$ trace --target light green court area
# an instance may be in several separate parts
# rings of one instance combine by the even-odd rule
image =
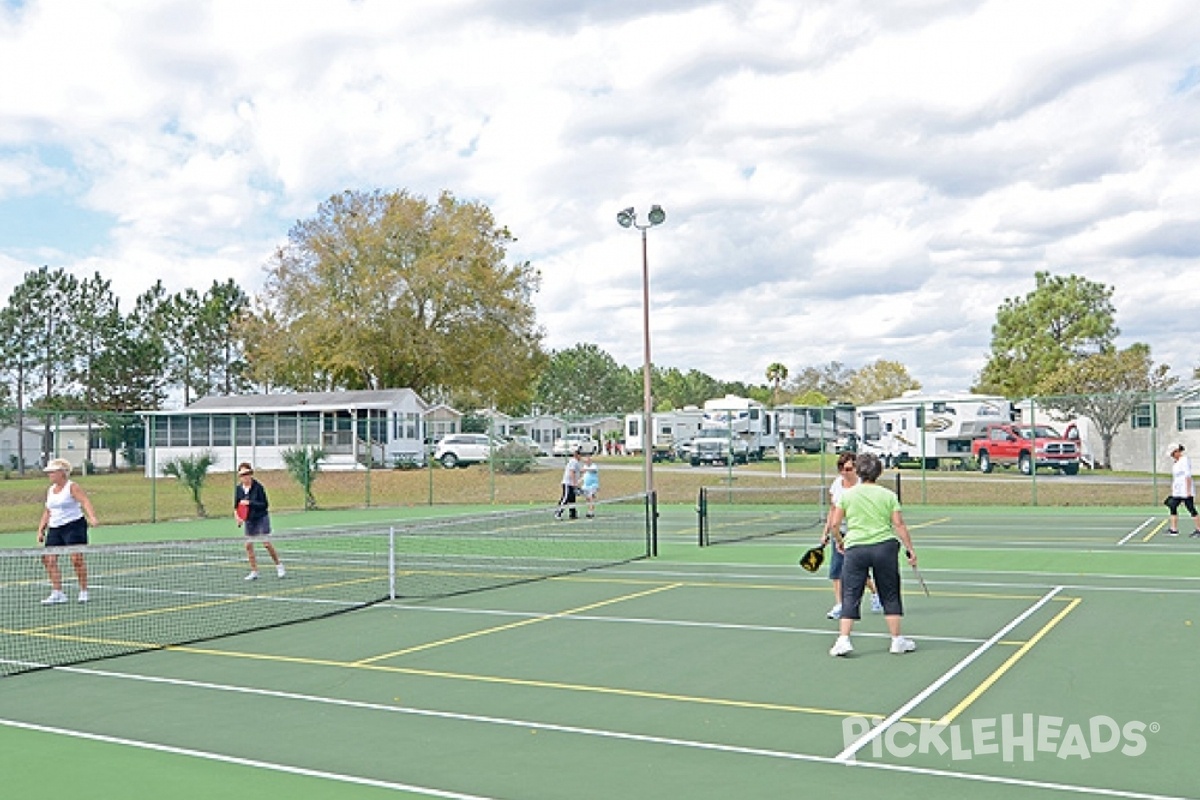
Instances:
[[[417,601],[398,599],[322,619],[0,679],[0,760],[9,796],[189,797],[390,798],[764,798],[856,794],[906,798],[1200,798],[1192,752],[1199,687],[1188,675],[1200,649],[1200,540],[1164,537],[1156,513],[1143,510],[924,508],[907,513],[930,596],[905,581],[905,632],[919,643],[914,654],[890,656],[882,618],[864,613],[850,658],[830,658],[835,623],[824,618],[833,598],[826,575],[804,573],[795,562],[819,529],[702,548],[696,546],[694,510],[680,506],[663,508],[657,557],[488,590]],[[301,514],[307,528],[379,522],[346,512],[323,519]],[[26,623],[3,638],[36,635],[50,623]]]

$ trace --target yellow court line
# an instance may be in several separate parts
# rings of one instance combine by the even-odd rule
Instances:
[[[1143,543],[1147,542],[1162,529],[1168,523],[1168,519],[1164,519],[1156,526],[1141,540]]]
[[[947,517],[914,524],[906,525],[910,530],[922,528],[951,521],[951,518]]]
[[[601,686],[450,672],[354,662],[341,662],[332,660],[227,651],[188,646],[168,647],[171,651],[213,656],[336,668],[366,670],[385,673],[493,684],[549,689],[722,707],[786,712],[839,717],[877,717],[879,712],[846,711],[833,709],[675,694]]]
[[[1019,660],[1033,648],[1041,639],[1082,602],[1082,598],[1074,598],[1069,604],[1056,615],[1020,648],[955,707],[938,721],[938,725],[948,725],[998,680]]]
[[[371,657],[353,662],[358,665],[366,665],[391,658],[422,651],[483,636],[569,616],[613,604],[643,597],[679,587],[683,584],[674,583],[658,586],[647,590],[609,599],[568,610],[480,630],[469,633]]]
[[[740,590],[762,590],[792,592],[815,592],[828,593],[829,589],[828,585],[823,583],[818,585],[807,582],[803,584],[726,583],[702,581],[680,581],[671,585],[682,588],[707,588]],[[978,592],[952,592],[939,590],[934,593],[941,597],[958,598],[1011,600],[1039,600],[1041,595],[988,593]],[[587,577],[581,576],[564,576],[553,579],[559,581],[587,583],[637,585],[654,584],[658,582],[653,579]]]

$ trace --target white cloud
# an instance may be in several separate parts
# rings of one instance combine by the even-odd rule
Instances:
[[[669,220],[649,236],[655,361],[724,378],[761,382],[766,365],[779,360],[794,369],[835,359],[856,367],[880,357],[899,359],[928,387],[965,388],[985,359],[996,305],[1032,289],[1034,271],[1073,272],[1114,286],[1122,341],[1145,341],[1181,374],[1196,365],[1183,289],[1198,271],[1200,20],[1189,3],[975,1],[663,2],[521,0],[176,2],[34,0],[0,12],[0,71],[14,76],[0,96],[0,203],[10,216],[54,206],[114,220],[106,236],[0,239],[0,290],[43,263],[106,275],[130,298],[160,277],[171,291],[233,277],[254,292],[274,246],[327,196],[345,189],[402,188],[432,197],[442,190],[486,202],[519,239],[511,254],[542,270],[539,317],[553,349],[592,341],[631,366],[641,362],[641,249],[638,237],[614,224],[618,209],[663,204]]]

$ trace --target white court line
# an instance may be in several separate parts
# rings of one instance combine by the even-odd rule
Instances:
[[[595,622],[736,631],[830,636],[833,631],[829,628],[759,625],[685,620],[578,614],[564,616],[544,613],[491,609],[479,609],[418,605],[409,605],[393,602],[375,604],[376,609],[392,609],[409,611],[507,617],[522,619],[552,619],[565,622]],[[964,644],[978,644],[985,641],[978,637],[946,637],[921,635],[922,640]],[[890,635],[885,632],[878,633],[864,632],[860,636],[890,639]]]
[[[497,800],[481,795],[472,795],[407,784],[384,781],[374,779],[232,756],[187,748],[183,748],[144,741],[4,719],[0,719],[0,725],[13,728],[135,748],[145,750],[301,776],[404,792],[449,800]]]
[[[1197,800],[1193,798],[1086,786],[876,762],[842,761],[826,756],[587,728],[522,720],[418,709],[261,689],[62,666],[54,671],[269,697],[368,710],[554,732],[789,761],[868,768],[898,773],[922,775],[976,783],[996,784],[1133,800]],[[414,793],[451,800],[491,800],[495,799],[342,774],[308,769],[135,740],[10,720],[0,719],[3,726],[116,744],[137,748],[341,782]]]
[[[1140,525],[1117,542],[1118,546],[1123,545],[1133,537],[1142,531],[1150,524],[1154,522],[1156,518],[1153,517],[1146,520]]]
[[[904,704],[880,724],[848,746],[834,760],[848,762],[853,760],[858,751],[885,733],[887,729],[905,716],[910,711],[934,693],[960,672],[990,649],[1006,635],[1051,600],[1062,590],[1061,586],[1053,589],[1020,615],[1006,625],[983,644],[910,700]]]

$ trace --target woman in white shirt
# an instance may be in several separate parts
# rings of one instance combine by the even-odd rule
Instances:
[[[38,530],[38,542],[49,548],[87,545],[88,541],[88,524],[98,525],[92,504],[81,486],[69,480],[72,465],[66,459],[52,459],[44,469],[51,482]],[[42,558],[51,584],[51,594],[42,602],[49,605],[68,602],[62,586],[62,577],[57,554],[47,554]],[[89,600],[86,562],[82,551],[76,550],[70,556],[78,582],[78,601],[82,603]]]
[[[1171,496],[1166,499],[1165,503],[1169,510],[1169,528],[1166,535],[1178,536],[1178,506],[1183,503],[1192,518],[1194,530],[1190,535],[1194,537],[1200,537],[1200,521],[1194,501],[1194,484],[1190,460],[1184,453],[1184,446],[1180,442],[1169,446],[1169,455],[1173,459]]]

